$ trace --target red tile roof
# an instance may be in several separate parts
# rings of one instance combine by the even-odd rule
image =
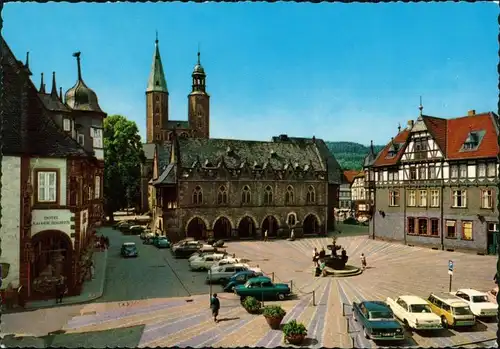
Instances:
[[[344,179],[346,183],[352,184],[356,175],[358,175],[360,171],[356,170],[345,170],[343,173]]]
[[[446,146],[447,150],[446,154],[448,159],[490,158],[497,157],[499,153],[498,138],[498,131],[495,124],[496,115],[490,112],[447,120],[447,139]],[[477,149],[470,151],[460,151],[466,139],[471,131],[486,131]]]
[[[373,165],[374,167],[387,166],[395,165],[399,160],[403,153],[406,147],[406,142],[410,134],[409,130],[406,129],[402,131],[393,139],[394,143],[398,143],[400,147],[397,153],[394,157],[387,158],[388,153],[391,146],[392,141],[389,142],[381,151],[378,155],[376,160]]]
[[[446,150],[447,127],[447,119],[429,116],[423,115],[422,117],[427,129],[439,147],[443,154],[446,154],[447,148]]]
[[[423,115],[422,118],[429,132],[447,159],[457,160],[461,159],[484,158],[492,158],[498,156],[500,149],[498,145],[498,130],[495,123],[497,116],[491,112],[490,112],[451,119],[447,119]],[[394,142],[399,144],[404,143],[399,150],[396,156],[390,158],[386,158],[391,145],[391,141],[381,150],[373,166],[377,167],[394,165],[399,161],[404,150],[410,134],[409,130],[404,130],[394,138]],[[464,143],[471,131],[485,131],[484,135],[477,149],[470,151],[461,151]]]

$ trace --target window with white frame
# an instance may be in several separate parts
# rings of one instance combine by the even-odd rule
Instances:
[[[57,200],[57,171],[37,171],[37,201],[41,203],[55,203]]]
[[[427,190],[419,190],[419,206],[422,207],[426,207],[427,205]]]
[[[82,146],[84,146],[84,142],[85,138],[83,134],[79,133],[78,135],[77,133],[77,142]]]
[[[486,165],[485,163],[482,163],[478,164],[478,177],[486,177]]]
[[[491,209],[493,206],[493,190],[489,189],[483,189],[485,190],[481,190],[481,208],[486,209]]]
[[[428,169],[428,178],[431,179],[436,179],[437,176],[436,169],[435,165],[430,165]]]
[[[453,190],[453,207],[458,208],[465,208],[467,205],[467,191],[462,189],[460,190]]]
[[[496,232],[500,231],[498,229],[498,223],[490,222],[488,224],[488,232]]]
[[[101,128],[96,128],[92,127],[91,130],[91,136],[93,139],[93,147],[96,148],[103,148],[103,133]]]
[[[68,132],[71,131],[71,120],[68,118],[63,118],[63,130]]]
[[[440,191],[438,190],[431,190],[431,199],[430,206],[433,207],[439,207],[440,205],[440,201],[439,203],[440,197]]]
[[[450,172],[451,178],[458,178],[458,166],[456,165],[452,165],[450,168]]]
[[[100,198],[101,181],[100,176],[95,176],[95,189],[94,194],[95,192],[95,198],[98,199]]]
[[[415,190],[409,190],[408,195],[408,199],[407,206],[413,207],[416,206],[416,194]]]
[[[456,221],[454,220],[446,220],[445,224],[446,228],[446,237],[449,238],[456,238]]]
[[[426,172],[427,171],[425,166],[424,165],[420,165],[419,170],[419,180],[423,180],[427,179]]]
[[[391,190],[389,194],[390,194],[389,201],[390,199],[389,205],[392,206],[399,206],[399,190]]]
[[[460,174],[460,178],[467,178],[467,165],[463,164],[459,166]]]
[[[487,168],[487,177],[495,177],[495,170],[496,164],[494,163],[488,163]]]

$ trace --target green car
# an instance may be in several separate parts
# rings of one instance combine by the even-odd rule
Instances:
[[[247,297],[254,297],[260,300],[283,300],[291,294],[291,290],[287,284],[279,283],[273,283],[271,279],[264,276],[259,277],[251,278],[243,285],[237,285],[235,288],[235,293],[240,296],[241,302]]]
[[[160,237],[156,239],[155,238],[153,244],[158,248],[169,248],[170,246],[170,241],[165,237]]]
[[[405,339],[404,334],[404,330],[401,324],[396,319],[391,309],[385,302],[379,301],[364,301],[359,303],[353,302],[353,311],[354,319],[361,325],[365,338],[380,341],[402,341]]]

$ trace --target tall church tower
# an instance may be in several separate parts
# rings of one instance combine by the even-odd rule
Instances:
[[[200,52],[198,52],[198,61],[194,68],[192,75],[192,91],[188,96],[188,118],[190,127],[193,131],[193,138],[209,138],[209,122],[210,118],[209,107],[209,96],[206,91],[206,74],[200,62]]]
[[[164,140],[165,136],[164,130],[168,128],[168,102],[169,94],[160,55],[158,43],[158,36],[156,36],[155,45],[155,50],[150,74],[146,91],[146,117],[147,121],[146,130],[147,136],[146,134],[147,143],[160,142]]]

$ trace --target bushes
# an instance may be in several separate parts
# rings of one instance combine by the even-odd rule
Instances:
[[[247,311],[248,312],[252,314],[259,314],[261,311],[262,305],[263,304],[254,297],[247,297],[242,301],[242,305]]]

